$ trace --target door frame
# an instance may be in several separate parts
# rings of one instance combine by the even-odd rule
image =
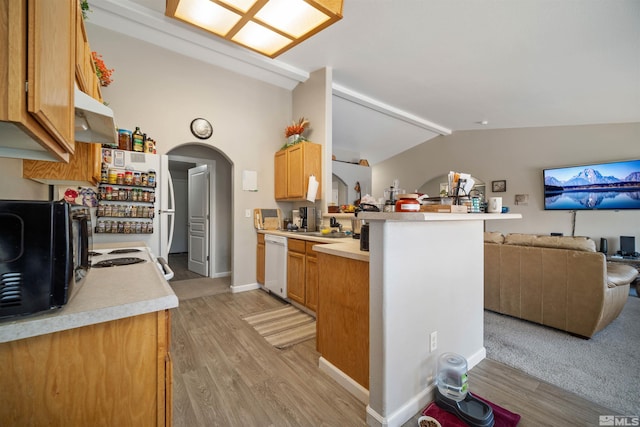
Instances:
[[[186,156],[168,154],[169,161],[172,161],[188,163],[193,163],[197,166],[206,164],[209,170],[209,218],[207,218],[209,230],[209,244],[208,251],[209,255],[208,266],[208,277],[215,278],[216,271],[215,267],[216,251],[215,244],[214,244],[216,237],[216,226],[217,216],[215,215],[216,191],[215,183],[216,167],[216,161],[213,159],[205,159]],[[189,209],[186,206],[185,207],[181,207],[181,209]]]

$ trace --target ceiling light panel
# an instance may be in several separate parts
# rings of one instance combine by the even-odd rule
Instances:
[[[175,15],[179,19],[193,24],[214,33],[224,37],[236,24],[240,20],[241,16],[232,12],[229,10],[208,0],[181,0],[178,4]]]
[[[228,5],[234,8],[235,9],[245,13],[256,3],[256,0],[219,0],[219,1]]]
[[[293,41],[277,33],[259,25],[253,22],[248,22],[231,40],[241,44],[270,56],[282,49]]]
[[[327,15],[316,9],[303,0],[271,0],[266,4],[256,13],[255,17],[264,23],[296,38],[300,37],[331,19]]]
[[[203,29],[265,55],[273,58],[341,19],[343,0],[166,0],[166,16],[175,18]]]

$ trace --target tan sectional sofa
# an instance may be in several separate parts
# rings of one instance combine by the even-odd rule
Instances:
[[[485,309],[545,325],[589,338],[613,321],[622,311],[629,293],[629,285],[639,274],[634,267],[620,263],[608,263],[604,254],[597,252],[595,242],[584,237],[546,236],[527,234],[502,234],[494,232],[486,232],[484,248],[484,303]]]

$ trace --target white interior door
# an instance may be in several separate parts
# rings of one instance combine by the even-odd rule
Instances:
[[[203,276],[208,277],[209,253],[209,173],[207,165],[202,165],[188,170],[188,186],[189,190],[188,215],[188,256],[188,269]]]

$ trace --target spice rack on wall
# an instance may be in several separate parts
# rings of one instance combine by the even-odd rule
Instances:
[[[155,188],[149,186],[101,183],[99,184],[98,203],[96,214],[98,224],[95,228],[95,233],[118,234],[152,234],[154,230],[152,221],[155,215]]]

